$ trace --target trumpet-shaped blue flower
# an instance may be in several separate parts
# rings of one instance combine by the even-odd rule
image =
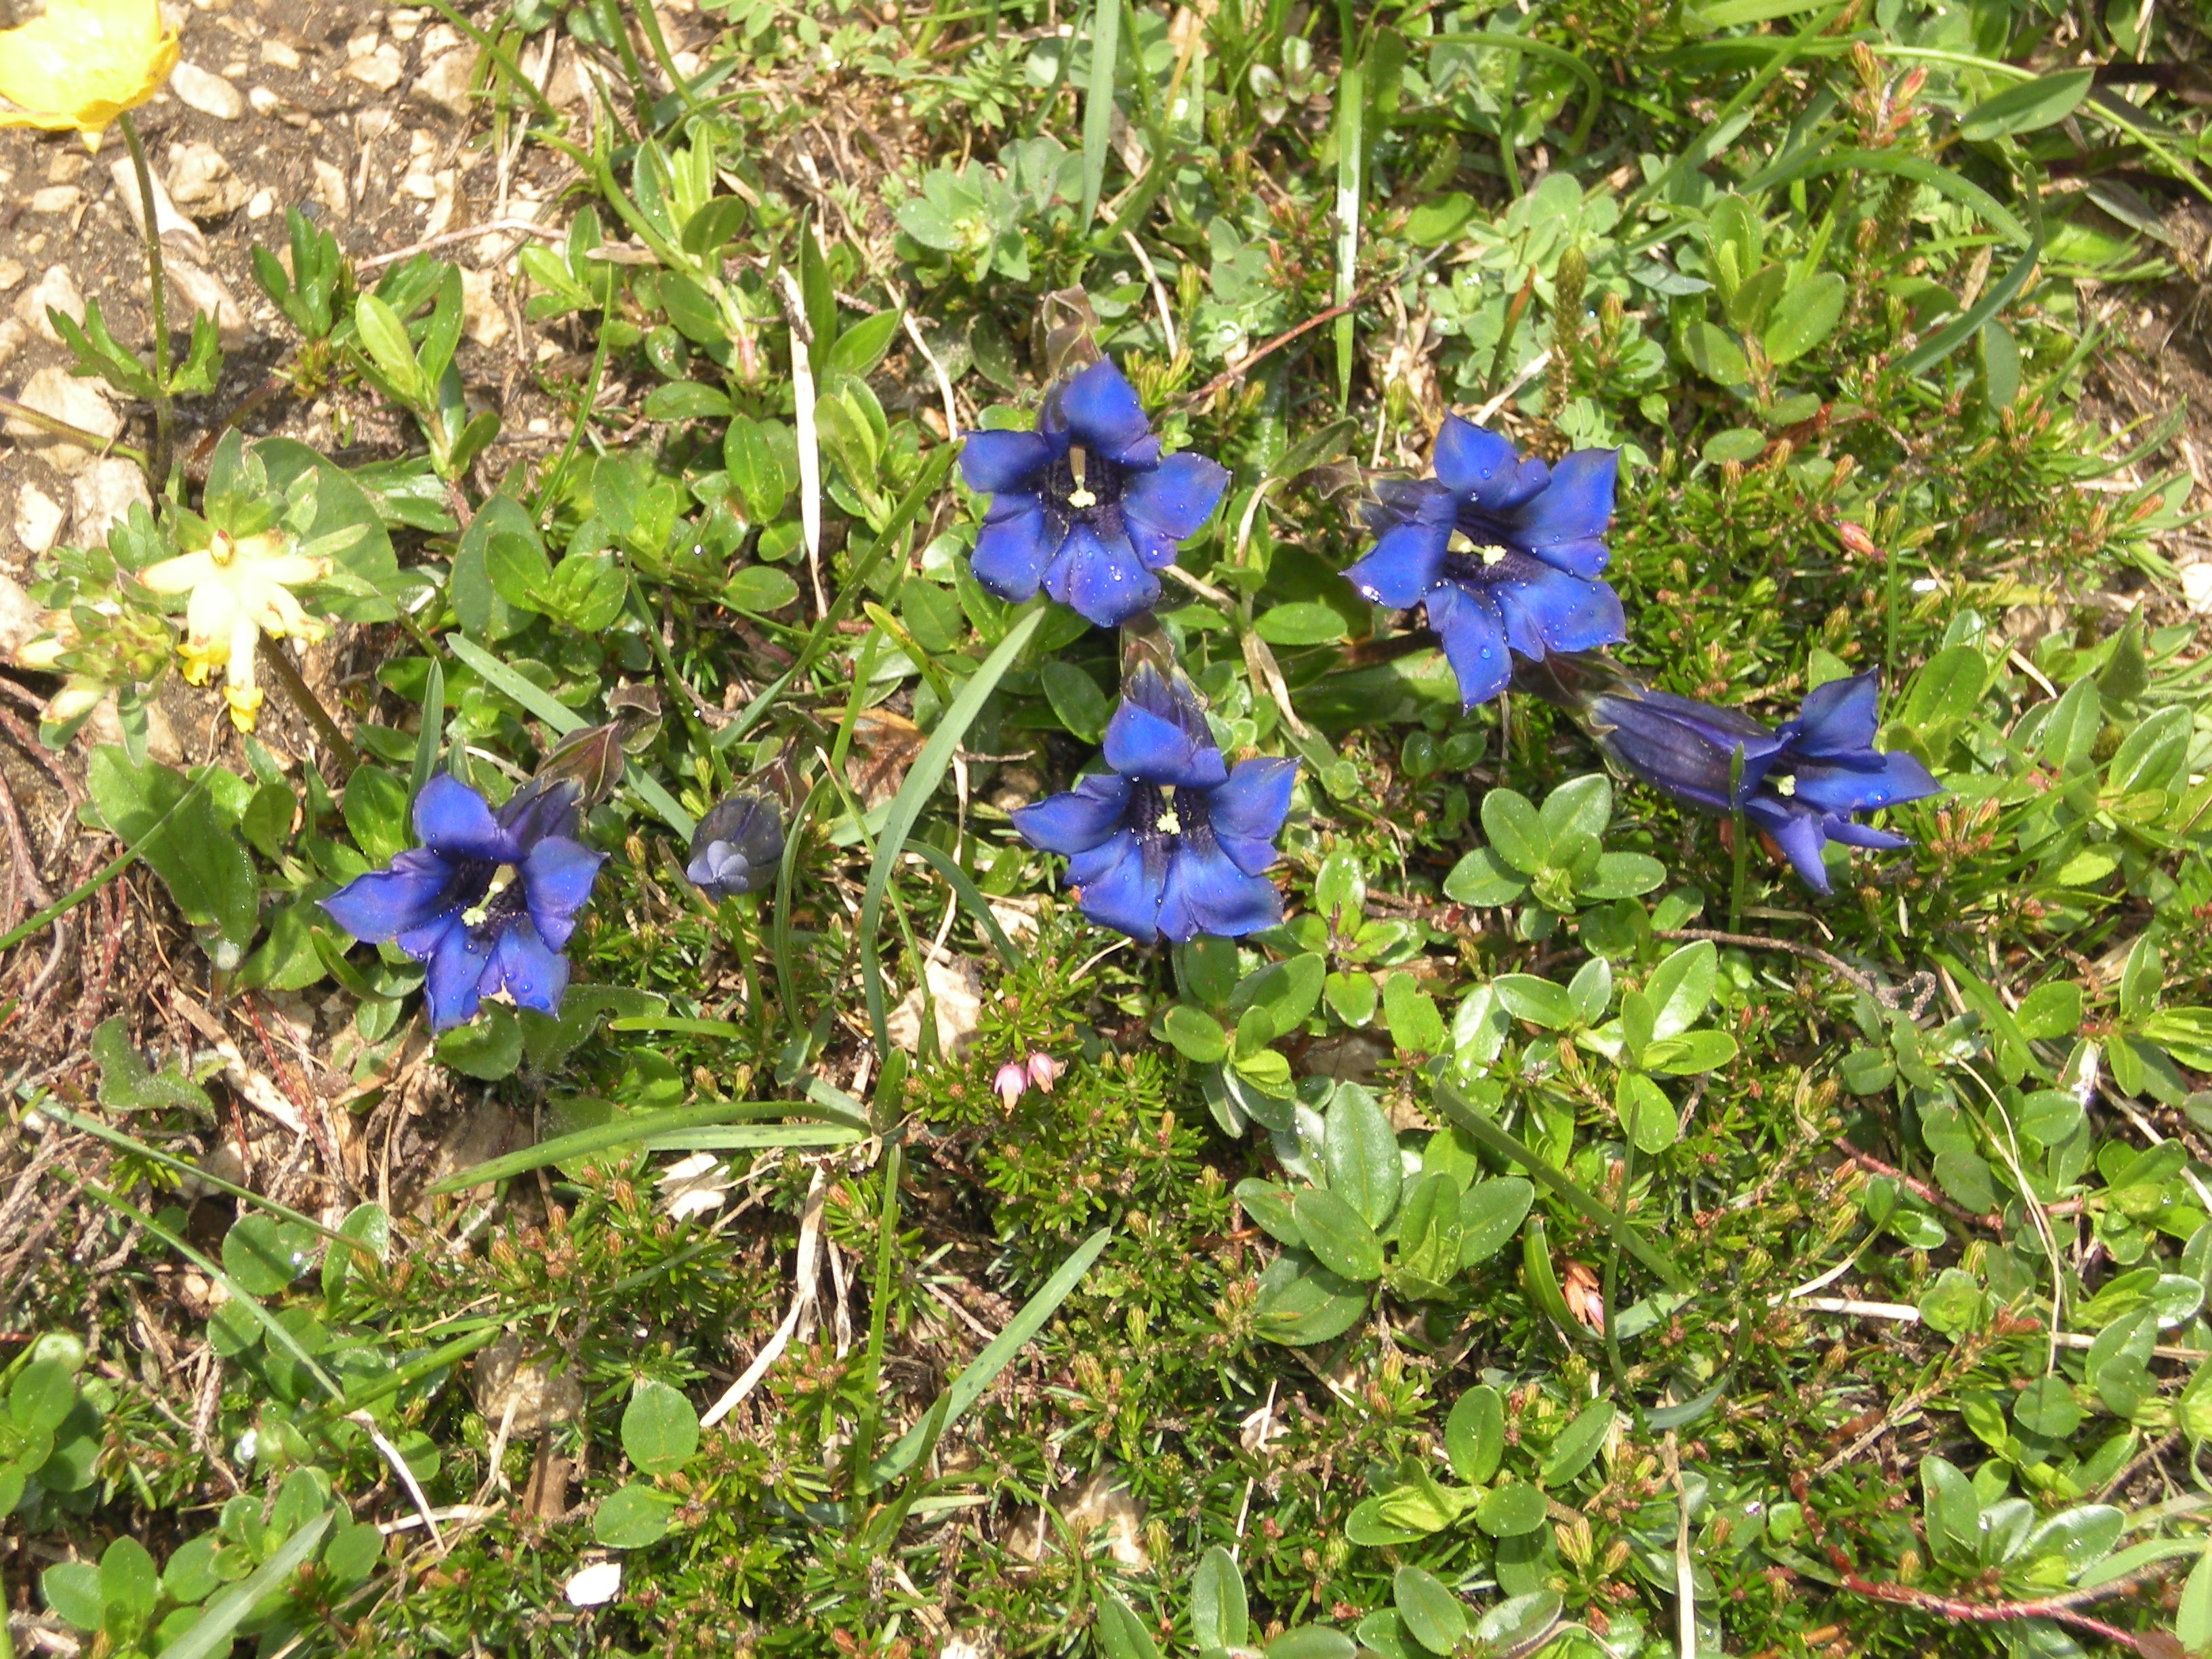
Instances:
[[[1825,894],[1831,889],[1822,855],[1826,842],[1886,851],[1909,845],[1909,838],[1866,826],[1850,815],[1933,795],[1942,788],[1918,760],[1903,752],[1878,752],[1871,747],[1877,727],[1875,676],[1869,673],[1825,684],[1808,695],[1799,714],[1773,731],[1742,713],[1627,684],[1591,695],[1583,705],[1594,734],[1608,756],[1632,775],[1687,805],[1712,813],[1741,810],[1810,888]]]
[[[1191,692],[1146,665],[1132,675],[1105,735],[1104,755],[1111,771],[1084,779],[1073,790],[1013,812],[1014,827],[1031,846],[1069,858],[1068,875],[1086,917],[1146,944],[1161,936],[1180,943],[1200,933],[1237,937],[1272,926],[1282,918],[1279,895],[1262,873],[1277,858],[1274,842],[1287,814],[1296,763],[1284,758],[1250,758],[1228,769]]]
[[[739,791],[718,802],[697,824],[690,845],[690,860],[685,871],[687,879],[713,899],[761,890],[775,877],[785,845],[781,818],[775,801],[754,793]]]
[[[319,903],[357,939],[392,942],[426,965],[425,988],[432,1029],[444,1030],[472,1018],[483,996],[505,991],[517,1005],[550,1014],[556,1011],[569,975],[562,954],[604,857],[573,838],[577,796],[573,783],[526,784],[496,815],[477,791],[441,773],[428,782],[414,803],[414,824],[422,847],[398,854],[384,870],[365,873]]]
[[[1430,625],[1440,637],[1467,708],[1490,700],[1506,689],[1514,654],[1540,661],[1547,653],[1589,650],[1625,638],[1625,617],[1618,597],[1601,576],[1609,556],[1602,538],[1613,513],[1616,462],[1613,450],[1574,451],[1555,466],[1520,456],[1509,441],[1453,415],[1446,416],[1432,456],[1433,480],[1379,482],[1363,514],[1377,543],[1344,574],[1373,603],[1402,610],[1425,603]]]
[[[1158,572],[1173,563],[1178,544],[1196,532],[1217,506],[1230,474],[1213,461],[1188,452],[1163,456],[1133,389],[1111,362],[1101,360],[1047,392],[1035,431],[967,432],[959,461],[969,487],[991,497],[971,559],[972,572],[984,589],[1008,602],[1025,601],[1040,589],[1100,627],[1112,627],[1152,606],[1160,595]]]

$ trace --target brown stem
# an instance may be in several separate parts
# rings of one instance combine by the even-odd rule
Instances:
[[[1653,929],[1654,938],[1693,941],[1708,941],[1745,948],[1778,950],[1820,962],[1844,977],[1881,1006],[1886,1006],[1879,987],[1871,977],[1828,951],[1798,942],[1713,929]]]
[[[1940,1209],[1960,1222],[2002,1233],[2002,1219],[1996,1214],[1981,1215],[1969,1211],[1930,1186],[1851,1145],[1839,1135],[1829,1143],[1839,1152],[1870,1172],[1895,1181],[1925,1203]]]
[[[1246,375],[1258,362],[1316,327],[1346,313],[1377,291],[1378,283],[1356,293],[1352,299],[1324,310],[1270,340],[1198,390],[1180,400],[1178,408],[1193,408]]]
[[[1867,1580],[1845,1568],[1842,1572],[1842,1587],[1864,1597],[1911,1608],[1951,1620],[1972,1623],[2001,1623],[2035,1618],[2051,1619],[2101,1637],[2127,1650],[2145,1653],[2137,1635],[2078,1611],[2079,1607],[2127,1591],[2165,1571],[2162,1563],[2091,1588],[2033,1600],[1984,1602],[1942,1595],[1897,1584]]]
[[[57,436],[67,438],[99,454],[115,454],[133,460],[143,467],[149,465],[149,458],[142,451],[48,414],[12,398],[0,396],[0,415],[10,420],[18,420]]]
[[[258,659],[282,686],[295,706],[314,728],[349,774],[360,765],[360,755],[283,650],[265,635],[260,639]]]

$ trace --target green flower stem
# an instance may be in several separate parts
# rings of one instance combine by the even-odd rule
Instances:
[[[117,116],[133,165],[143,210],[152,322],[152,372],[155,420],[155,441],[149,470],[156,491],[166,486],[170,465],[173,416],[170,392],[170,362],[163,261],[161,246],[157,198],[142,141],[129,111]]]
[[[1740,810],[1732,815],[1732,862],[1728,932],[1736,933],[1741,931],[1746,879],[1749,826],[1744,814]]]
[[[150,459],[143,451],[86,429],[9,398],[0,396],[0,415],[10,420],[17,420],[60,437],[66,438],[97,453],[118,455],[144,466],[150,466]]]
[[[286,655],[264,635],[259,642],[258,659],[283,688],[294,705],[314,728],[349,775],[361,764],[359,753]]]

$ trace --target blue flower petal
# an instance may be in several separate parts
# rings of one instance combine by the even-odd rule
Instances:
[[[963,434],[963,443],[958,459],[963,477],[971,489],[985,495],[1012,491],[1034,491],[1036,478],[1058,456],[1051,437],[1032,431],[973,431]]]
[[[1716,813],[1732,809],[1729,792],[1732,757],[1739,747],[1745,754],[1739,793],[1747,797],[1771,769],[1782,744],[1778,735],[1742,713],[1661,692],[1607,693],[1592,698],[1589,706],[1593,734],[1607,754],[1626,770],[1677,799]]]
[[[1793,737],[1794,753],[1847,766],[1868,759],[1878,726],[1876,676],[1872,671],[1827,683],[1808,693],[1796,720],[1782,728]]]
[[[1280,896],[1271,883],[1244,872],[1204,832],[1186,836],[1169,856],[1158,913],[1158,928],[1164,936],[1178,943],[1200,934],[1237,938],[1275,925],[1282,917]]]
[[[1498,576],[1486,586],[1500,609],[1511,648],[1534,661],[1551,651],[1578,652],[1620,642],[1626,638],[1624,611],[1617,596],[1607,582],[1570,575],[1532,558],[1508,553],[1498,564]]]
[[[1121,931],[1139,943],[1150,944],[1157,936],[1163,876],[1135,835],[1125,830],[1108,842],[1071,863],[1069,878],[1077,889],[1079,908],[1093,922]]]
[[[1608,553],[1602,539],[1613,510],[1618,455],[1613,450],[1574,451],[1552,470],[1547,486],[1519,507],[1512,514],[1508,539],[1512,546],[1577,577],[1593,578],[1603,572]]]
[[[1511,673],[1510,654],[1501,620],[1494,603],[1449,580],[1437,585],[1427,597],[1429,625],[1440,636],[1466,708],[1492,699],[1505,689]]]
[[[568,838],[555,836],[540,841],[525,855],[520,872],[527,908],[538,935],[554,951],[565,947],[574,930],[575,913],[586,901],[605,855]]]
[[[1383,531],[1373,549],[1343,572],[1347,580],[1370,602],[1395,609],[1408,609],[1425,599],[1437,586],[1451,532],[1450,524],[1416,521],[1395,525]]]
[[[501,930],[478,987],[483,992],[503,988],[517,1005],[550,1015],[556,1014],[570,974],[568,962],[544,942],[526,917]]]
[[[1274,842],[1287,814],[1297,768],[1295,760],[1258,757],[1238,763],[1225,783],[1207,793],[1204,811],[1208,828],[1225,854],[1248,875],[1257,876],[1271,866],[1278,856]]]
[[[573,836],[580,793],[575,783],[566,779],[532,779],[523,784],[498,811],[497,820],[511,847],[505,862],[514,862],[539,841],[549,836]]]
[[[1119,775],[1158,784],[1209,788],[1224,782],[1229,772],[1194,695],[1182,680],[1171,684],[1147,663],[1132,673],[1104,736],[1103,750],[1108,763]]]
[[[508,861],[516,853],[513,837],[501,826],[483,796],[448,774],[441,772],[433,775],[414,802],[413,817],[418,840],[428,849],[449,860],[485,860],[495,864]]]
[[[1125,535],[1104,539],[1089,522],[1077,520],[1044,572],[1043,586],[1051,598],[1073,609],[1097,627],[1112,628],[1149,608],[1160,596],[1159,580],[1146,569]]]
[[[1103,359],[1072,378],[1048,399],[1044,425],[1067,432],[1074,443],[1116,464],[1136,467],[1149,466],[1158,458],[1158,439],[1152,434],[1135,391],[1110,360]]]
[[[1015,808],[1010,815],[1017,832],[1031,848],[1070,857],[1099,847],[1125,828],[1131,786],[1127,778],[1109,773],[1084,778],[1071,790],[1030,805]]]
[[[1123,515],[1178,544],[1194,535],[1213,513],[1230,479],[1229,471],[1206,458],[1187,451],[1164,458],[1156,468],[1132,472],[1124,480],[1121,504]]]
[[[1521,464],[1517,449],[1509,440],[1453,414],[1446,416],[1437,434],[1431,461],[1436,478],[1456,495],[1479,498],[1485,488],[1512,479]]]
[[[1036,593],[1048,564],[1056,550],[1048,517],[1032,496],[1002,496],[979,531],[971,561],[971,570],[980,586],[994,596],[1011,603],[1024,602]],[[1012,502],[1023,504],[1001,519],[999,509]]]
[[[371,942],[388,941],[463,907],[462,900],[452,891],[456,873],[453,866],[428,850],[416,849],[399,854],[386,869],[366,873],[318,902],[353,938]]]
[[[1895,850],[1912,844],[1912,838],[1862,824],[1839,814],[1830,814],[1824,820],[1824,830],[1828,839],[1843,844],[1875,850]]]
[[[481,993],[480,982],[493,957],[494,941],[457,922],[445,929],[427,951],[425,990],[432,1030],[439,1031],[468,1022],[477,1011]]]
[[[1941,787],[1917,759],[1902,751],[1877,755],[1869,750],[1864,753],[1880,763],[1879,769],[1871,771],[1840,766],[1797,764],[1796,770],[1796,797],[1824,811],[1844,812],[1874,810],[1919,799],[1941,792]]]
[[[1826,896],[1832,890],[1821,854],[1826,839],[1820,811],[1761,794],[1746,804],[1746,817],[1780,849],[1802,882],[1813,890]]]

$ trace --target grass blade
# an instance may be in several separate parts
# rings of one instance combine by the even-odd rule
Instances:
[[[939,1431],[956,1423],[1018,1353],[1035,1337],[1079,1283],[1109,1242],[1111,1228],[1101,1228],[1085,1241],[998,1336],[950,1384],[939,1403],[944,1407]],[[927,1419],[897,1441],[871,1467],[871,1479],[877,1486],[896,1478],[911,1466],[921,1451]]]
[[[945,878],[958,901],[970,911],[1006,968],[1012,970],[1020,965],[1020,956],[1000,925],[984,896],[968,875],[949,854],[924,842],[913,849]]]
[[[1042,624],[1048,611],[1042,605],[1016,623],[983,664],[972,675],[914,763],[884,821],[866,891],[859,925],[865,990],[878,1053],[889,1053],[890,1044],[876,941],[885,892],[898,859],[925,804],[940,785],[955,750],[983,705]]]
[[[266,1597],[286,1583],[299,1567],[313,1557],[337,1513],[331,1509],[307,1522],[252,1574],[214,1601],[188,1630],[161,1650],[160,1659],[210,1659],[229,1653],[237,1628]]]
[[[1334,297],[1335,305],[1348,307],[1355,293],[1364,161],[1364,63],[1349,63],[1352,47],[1349,6],[1339,6],[1345,24],[1343,45],[1347,61],[1337,89],[1337,176],[1334,210],[1338,223],[1336,279]],[[1333,323],[1340,410],[1348,406],[1355,341],[1355,319],[1348,309]]]
[[[418,797],[432,775],[443,745],[445,691],[442,664],[434,656],[430,659],[422,708],[420,732],[412,764],[407,799],[410,804]]]
[[[555,1138],[452,1174],[424,1189],[429,1197],[495,1182],[556,1163],[618,1148],[673,1132],[773,1114],[792,1114],[836,1122],[866,1133],[866,1124],[846,1121],[846,1115],[803,1100],[714,1103],[628,1117]]]
[[[1117,76],[1121,14],[1120,0],[1095,0],[1092,16],[1091,69],[1084,109],[1082,154],[1083,199],[1078,224],[1086,230],[1092,222],[1102,194],[1110,140],[1115,87]]]
[[[1972,336],[1996,313],[2016,297],[2038,264],[2041,252],[2041,241],[2033,240],[2025,252],[2004,276],[1966,312],[1931,336],[1898,365],[1899,373],[1908,379],[1936,366]]]

